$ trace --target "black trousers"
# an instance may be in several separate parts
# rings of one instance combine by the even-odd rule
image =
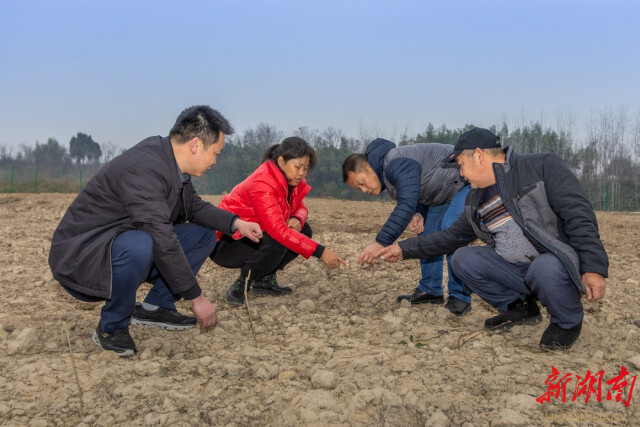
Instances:
[[[226,268],[241,268],[241,276],[246,278],[251,270],[251,279],[256,281],[283,268],[298,256],[298,254],[288,249],[269,236],[267,233],[263,232],[263,237],[258,243],[254,242],[247,238],[243,238],[236,240],[227,235],[223,235],[210,257],[216,264]],[[305,224],[300,232],[310,238],[312,237],[312,230],[308,223]]]

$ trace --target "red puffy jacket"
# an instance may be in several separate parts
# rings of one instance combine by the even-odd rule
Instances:
[[[246,179],[234,187],[231,193],[223,197],[218,207],[236,214],[243,220],[258,223],[264,232],[288,249],[301,255],[307,259],[313,254],[319,243],[288,227],[287,222],[292,216],[299,219],[303,227],[307,219],[308,211],[302,200],[312,188],[303,180],[292,190],[289,203],[287,201],[288,185],[285,177],[282,172],[273,161],[265,161]],[[237,230],[233,235],[234,240],[243,237]],[[222,234],[218,233],[218,240]]]

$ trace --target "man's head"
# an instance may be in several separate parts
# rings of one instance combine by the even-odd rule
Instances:
[[[176,121],[169,134],[171,141],[178,144],[183,144],[188,142],[194,138],[199,138],[207,149],[212,144],[217,143],[221,135],[230,135],[235,132],[227,120],[217,111],[205,105],[191,106],[181,112]]]
[[[182,172],[195,176],[200,176],[208,169],[216,163],[216,159],[224,147],[225,135],[233,134],[233,129],[227,120],[218,112],[207,106],[201,105],[185,109],[178,117],[169,135],[178,164]]]
[[[381,184],[377,175],[368,163],[366,154],[352,154],[345,159],[342,166],[343,174],[343,182],[346,182],[351,188],[359,189],[363,192],[372,195],[378,195],[381,191]]]
[[[495,177],[492,165],[494,163],[501,163],[505,161],[505,156],[500,144],[500,138],[495,135],[489,130],[481,128],[475,128],[467,132],[463,133],[455,144],[453,153],[446,157],[442,162],[451,162],[455,161],[460,167],[460,174],[471,184],[472,188],[485,188],[495,184]]]

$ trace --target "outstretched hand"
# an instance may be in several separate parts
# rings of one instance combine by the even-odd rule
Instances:
[[[402,249],[398,244],[394,244],[383,248],[374,255],[387,262],[394,263],[402,259]]]
[[[375,263],[378,257],[376,253],[380,251],[383,247],[380,243],[374,242],[366,247],[359,256],[357,262],[358,265],[371,264]]]
[[[244,221],[238,218],[234,224],[235,228],[244,236],[257,243],[262,236],[262,231],[259,225],[256,223]]]
[[[601,274],[597,273],[584,273],[582,276],[582,282],[586,289],[587,297],[590,302],[594,302],[604,297],[605,292],[606,288],[606,279]]]
[[[320,259],[328,268],[333,269],[339,268],[341,264],[347,266],[347,262],[341,258],[338,254],[331,250],[325,247],[325,248]]]

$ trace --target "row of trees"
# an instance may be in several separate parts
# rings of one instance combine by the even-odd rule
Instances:
[[[19,150],[15,150],[6,145],[0,146],[0,165],[14,164],[29,165],[50,169],[62,169],[67,168],[74,163],[80,165],[105,163],[124,150],[119,148],[114,144],[110,142],[99,144],[88,134],[79,132],[69,140],[68,148],[60,143],[54,138],[48,138],[46,143],[35,142],[34,147],[22,143]]]
[[[566,160],[585,188],[595,208],[599,210],[640,210],[640,113],[631,118],[623,107],[617,110],[606,110],[592,117],[580,138],[575,137],[574,124],[570,116],[559,117],[554,127],[544,126],[541,120],[527,123],[523,121],[510,126],[504,121],[498,126],[490,126],[491,130],[500,136],[504,146],[511,146],[520,153],[555,152]],[[460,135],[475,126],[470,123],[461,128],[434,127],[430,122],[422,132],[411,136],[407,130],[389,135],[382,135],[362,125],[357,138],[345,136],[341,130],[330,127],[321,131],[300,126],[293,134],[305,139],[316,149],[319,161],[307,180],[313,187],[312,196],[359,199],[365,199],[369,197],[347,187],[342,181],[341,163],[351,153],[362,152],[370,141],[378,136],[385,137],[401,145],[429,142],[454,144]],[[252,172],[259,164],[265,150],[288,136],[274,126],[262,123],[239,134],[230,136],[215,168],[202,178],[193,180],[200,193],[207,194],[221,194],[229,191]],[[50,170],[57,174],[92,165],[91,170],[97,170],[97,166],[110,160],[122,150],[112,143],[98,144],[88,135],[79,133],[70,140],[68,149],[51,137],[46,144],[36,143],[35,147],[21,146],[21,151],[14,154],[6,147],[0,147],[0,165],[33,165]]]

